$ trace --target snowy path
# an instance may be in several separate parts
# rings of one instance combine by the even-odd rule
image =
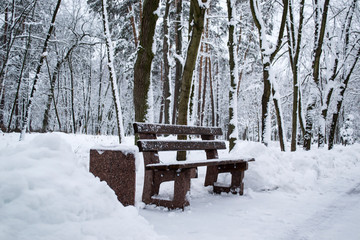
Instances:
[[[319,210],[294,229],[292,233],[287,236],[286,239],[303,240],[317,239],[319,240],[324,239],[328,240],[333,239],[360,239],[360,181],[352,188],[338,197],[327,206]]]
[[[222,239],[226,240],[237,239],[254,239],[259,240],[263,239],[306,240],[329,240],[333,239],[360,240],[360,179],[353,179],[356,173],[355,169],[350,177],[340,177],[336,183],[332,181],[325,183],[322,191],[307,191],[300,193],[286,192],[278,190],[269,192],[255,192],[249,191],[242,197],[230,195],[213,195],[206,193],[200,197],[194,196],[191,200],[191,206],[184,211],[169,211],[151,207],[140,210],[140,214],[153,224],[156,232],[173,240],[188,239]]]

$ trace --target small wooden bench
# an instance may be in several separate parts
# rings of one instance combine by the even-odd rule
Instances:
[[[253,158],[219,159],[217,149],[227,149],[224,141],[215,140],[215,135],[222,135],[222,128],[159,124],[134,123],[134,131],[138,135],[139,139],[137,143],[140,152],[143,152],[145,169],[144,184],[142,200],[145,204],[154,204],[172,209],[177,208],[183,208],[189,205],[186,195],[190,189],[190,179],[197,177],[197,167],[203,166],[207,166],[205,181],[204,186],[213,186],[213,193],[229,192],[242,195],[244,187],[242,181],[244,177],[244,171],[248,169],[248,162],[256,160]],[[190,150],[205,150],[207,159],[196,161],[173,161],[169,163],[160,163],[158,151],[188,151]],[[174,181],[174,195],[172,200],[157,199],[156,197],[159,193],[160,184],[167,181]],[[195,141],[183,140],[158,140],[156,135],[194,135],[201,136],[202,140]],[[216,184],[219,173],[230,172],[232,176],[231,183],[227,186]]]

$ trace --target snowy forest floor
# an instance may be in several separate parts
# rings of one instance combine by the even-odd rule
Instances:
[[[249,163],[249,169],[245,174],[245,192],[243,196],[229,194],[213,195],[209,187],[203,187],[205,168],[199,168],[199,177],[191,181],[190,206],[183,211],[177,210],[170,211],[161,207],[146,206],[140,202],[143,182],[143,165],[141,153],[137,159],[136,207],[124,207],[118,202],[114,193],[106,184],[88,172],[89,166],[89,149],[96,145],[110,146],[116,144],[117,138],[108,136],[91,136],[56,133],[46,134],[28,134],[24,142],[18,142],[18,134],[0,134],[0,239],[14,240],[27,239],[90,239],[172,239],[208,239],[212,240],[233,239],[290,239],[317,239],[335,239],[360,240],[360,145],[356,144],[348,147],[336,146],[334,150],[316,149],[307,152],[299,149],[296,153],[280,152],[276,142],[267,148],[258,143],[240,141],[230,155],[235,156],[253,156],[257,161]],[[160,195],[171,195],[172,188],[171,184],[163,184]],[[205,154],[201,152],[191,152],[189,159],[203,158]],[[160,159],[171,159],[176,154],[172,152],[160,155]],[[133,137],[127,137],[125,144],[130,145],[134,142]],[[227,175],[222,175],[221,181],[229,180]],[[227,151],[219,151],[220,156],[228,154]]]

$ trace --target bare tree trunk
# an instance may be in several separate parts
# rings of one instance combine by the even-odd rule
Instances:
[[[182,27],[181,23],[182,19],[181,17],[182,11],[182,0],[175,0],[176,9],[175,30],[175,41],[176,55],[175,60],[176,64],[175,71],[175,81],[174,92],[173,105],[172,124],[176,123],[177,116],[178,106],[180,100],[180,96],[181,80],[183,68],[182,62],[179,58],[183,57],[182,56]]]
[[[292,121],[292,130],[291,147],[291,151],[296,151],[297,141],[297,132],[298,126],[297,121],[299,106],[299,89],[298,76],[299,66],[298,66],[301,47],[302,30],[303,26],[304,14],[304,10],[305,0],[301,0],[300,5],[299,20],[298,31],[296,36],[295,29],[295,25],[293,13],[293,4],[291,0],[289,2],[289,15],[290,17],[287,25],[289,53],[291,67],[293,75],[293,98]]]
[[[202,83],[203,65],[203,43],[201,43],[200,50],[199,68],[199,75],[198,80],[199,82],[198,87],[197,104],[197,117],[196,121],[199,126],[201,125],[201,118],[202,108],[201,110],[202,103],[201,105],[202,100],[201,96],[202,88]]]
[[[36,91],[37,83],[41,70],[44,60],[46,56],[47,49],[50,38],[55,25],[56,16],[59,9],[60,8],[61,0],[58,0],[53,13],[52,19],[50,25],[44,44],[41,57],[40,58],[39,63],[37,67],[33,83],[32,89],[30,94],[25,112],[25,115],[22,123],[22,127],[20,137],[20,141],[24,139],[26,130],[27,129],[31,114],[32,102]]]
[[[205,117],[206,111],[206,97],[207,89],[208,71],[208,60],[209,46],[206,42],[205,44],[205,60],[204,75],[203,94],[202,99],[202,103],[200,119],[200,125],[203,126],[204,124]],[[205,32],[205,39],[207,42],[208,38],[208,19],[206,19]]]
[[[191,0],[191,4],[190,8],[192,9],[193,17],[193,24],[191,37],[190,42],[188,48],[182,80],[179,108],[177,123],[181,125],[187,125],[188,105],[190,96],[191,84],[199,47],[204,26],[204,21],[206,9],[205,7],[200,7],[198,0]],[[177,157],[178,160],[186,160],[186,152],[178,152]],[[202,5],[205,6],[206,4]]]
[[[49,61],[45,60],[47,65],[49,78],[50,82],[50,91],[48,94],[48,98],[45,110],[44,112],[43,121],[41,132],[45,133],[48,129],[49,118],[51,107],[51,105],[55,96],[54,97],[54,92],[55,84],[62,62],[63,61],[59,59],[56,65],[52,77],[51,75],[49,67],[48,62]]]
[[[312,64],[313,77],[313,81],[317,87],[319,87],[320,81],[320,59],[322,52],[322,48],[323,40],[325,35],[325,31],[327,19],[327,14],[330,0],[325,0],[323,10],[322,16],[321,25],[319,26],[318,16],[319,12],[318,0],[315,0],[315,29],[314,34],[315,38],[315,42],[313,54],[314,58]],[[311,95],[307,104],[306,121],[305,133],[304,138],[304,150],[310,150],[311,148],[312,131],[314,120],[314,112],[318,96],[318,94],[314,88],[311,91]],[[324,137],[320,132],[318,141],[320,145],[323,144]]]
[[[135,21],[134,13],[131,3],[128,8],[130,15],[131,13],[130,20],[132,29],[134,40],[135,47],[138,47],[138,39],[136,26]]]
[[[163,25],[164,36],[163,41],[163,59],[164,65],[163,63],[164,73],[163,92],[164,110],[165,124],[169,124],[170,122],[170,78],[169,80],[170,73],[170,69],[168,57],[169,53],[169,34],[168,27],[169,29],[168,23],[170,4],[170,0],[166,0],[166,2]]]
[[[236,39],[236,8],[235,1],[231,0],[227,0],[227,4],[229,27],[229,36],[228,41],[229,55],[230,77],[229,103],[229,121],[228,125],[229,147],[229,152],[234,148],[236,140],[238,139],[237,114],[237,84],[239,80],[238,65],[238,61],[236,49],[237,45]]]
[[[72,62],[72,55],[71,53],[68,59],[68,65],[70,73],[70,101],[71,109],[72,127],[72,132],[75,133],[76,133],[77,129],[75,112],[74,101],[74,76]]]
[[[250,6],[252,15],[256,26],[259,32],[259,37],[260,47],[262,50],[263,78],[264,84],[264,88],[262,98],[262,115],[261,119],[262,123],[261,138],[262,143],[267,146],[269,142],[270,130],[271,130],[270,121],[269,111],[270,101],[270,97],[272,92],[276,91],[276,89],[273,85],[276,83],[272,83],[270,77],[270,73],[272,65],[277,54],[281,50],[282,40],[286,23],[288,8],[289,0],[282,0],[283,4],[282,19],[280,25],[279,33],[275,47],[271,49],[266,49],[270,42],[266,38],[265,32],[264,28],[266,27],[263,21],[261,14],[260,3],[256,0],[250,0]],[[277,117],[278,129],[280,140],[280,147],[282,151],[285,151],[285,144],[284,146],[285,139],[283,128],[281,112],[280,105],[280,99],[273,98]]]
[[[212,119],[211,117],[212,122],[212,126],[215,126],[215,113],[216,109],[215,108],[214,91],[213,87],[212,70],[212,64],[211,59],[212,58],[208,57],[209,71],[209,76],[210,92],[210,97],[212,112]]]
[[[7,131],[8,133],[11,129],[11,127],[14,111],[15,113],[15,109],[18,109],[19,101],[19,96],[22,80],[23,82],[23,76],[26,63],[27,59],[28,52],[30,48],[31,42],[31,31],[32,25],[30,25],[29,28],[29,33],[26,41],[27,41],[25,48],[25,51],[21,68],[19,77],[17,89],[14,100],[13,105],[8,123]],[[35,6],[33,10],[33,16],[35,11]],[[0,108],[0,111],[2,111],[2,108]],[[0,113],[0,117],[1,119],[1,114]]]
[[[342,83],[340,86],[340,91],[337,98],[336,112],[333,114],[332,121],[330,128],[329,141],[328,149],[330,150],[333,148],[334,144],[335,135],[336,127],[338,121],[338,117],[340,113],[344,99],[345,93],[346,90],[351,76],[355,68],[360,56],[360,48],[359,48],[356,56],[355,57],[354,61],[347,75],[345,77],[345,72],[342,78]]]
[[[101,133],[101,127],[103,116],[103,108],[104,104],[101,97],[102,95],[103,77],[103,62],[102,64],[103,58],[102,49],[102,45],[101,43],[100,52],[100,57],[99,76],[99,81],[98,100],[98,106],[97,117],[97,121],[95,129],[95,134],[100,135]]]
[[[150,83],[150,78],[151,66],[154,55],[152,51],[153,39],[155,31],[156,23],[158,16],[156,12],[158,8],[159,4],[159,0],[144,0],[143,5],[143,9],[141,21],[140,38],[140,45],[137,53],[137,57],[134,68],[134,82],[133,97],[135,112],[135,121],[140,122],[145,122],[149,106],[148,105],[148,95]]]
[[[111,84],[113,100],[115,108],[116,119],[117,121],[117,130],[119,141],[121,144],[124,138],[124,133],[121,107],[119,93],[118,94],[119,89],[117,85],[117,81],[116,72],[114,66],[114,58],[113,53],[114,55],[113,49],[110,30],[109,28],[107,11],[106,0],[102,0],[102,15],[103,25],[106,43],[107,53],[109,76]]]

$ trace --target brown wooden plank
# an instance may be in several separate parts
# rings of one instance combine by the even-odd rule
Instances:
[[[138,140],[137,144],[141,152],[154,151],[164,151],[193,150],[197,150],[220,149],[226,149],[226,147],[225,142],[221,141],[197,141],[175,140],[170,141],[160,140]]]
[[[217,127],[209,127],[189,126],[181,125],[159,124],[138,123],[134,123],[133,125],[135,133],[157,134],[164,134],[185,135],[222,135],[222,129]]]
[[[255,159],[253,158],[243,158],[241,159],[215,159],[196,161],[183,161],[185,162],[179,161],[175,162],[167,163],[152,164],[146,165],[146,169],[154,169],[161,170],[174,169],[191,168],[203,166],[214,166],[227,165],[240,163],[244,162],[255,161]]]

